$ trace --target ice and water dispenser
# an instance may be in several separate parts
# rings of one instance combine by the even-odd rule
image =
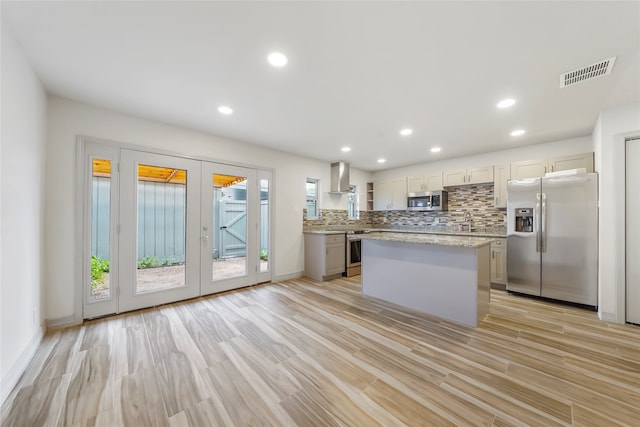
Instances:
[[[533,208],[517,208],[515,211],[515,232],[533,232],[534,217],[533,216]]]

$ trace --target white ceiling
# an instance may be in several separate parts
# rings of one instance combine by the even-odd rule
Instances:
[[[640,2],[296,2],[2,2],[2,17],[50,93],[144,117],[327,161],[344,160],[359,168],[371,171],[580,136],[590,135],[600,110],[640,100]],[[609,75],[560,90],[559,74],[617,55],[613,72]],[[272,51],[285,52],[290,62],[279,70],[268,65],[265,57]],[[496,102],[508,96],[518,100],[508,111],[495,109]],[[232,116],[220,116],[216,107],[225,104],[235,109]],[[526,128],[527,134],[516,138],[508,134],[515,128]],[[403,126],[414,130],[409,138],[398,135]],[[439,155],[428,152],[434,144],[443,147]],[[339,150],[344,144],[353,147],[347,155]],[[388,160],[383,166],[375,162],[380,156]]]

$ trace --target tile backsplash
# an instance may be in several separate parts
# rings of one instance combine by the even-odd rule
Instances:
[[[467,185],[448,188],[448,212],[432,212],[399,210],[395,211],[360,211],[360,220],[348,220],[346,210],[322,209],[321,214],[321,219],[310,221],[303,219],[303,225],[305,229],[336,228],[381,228],[385,227],[439,229],[455,229],[460,224],[464,224],[464,216],[466,212],[470,212],[472,219],[472,230],[477,231],[482,231],[486,229],[495,229],[500,230],[506,227],[506,211],[494,207],[494,201],[493,184],[482,184],[478,185]],[[306,210],[303,214],[306,219]]]

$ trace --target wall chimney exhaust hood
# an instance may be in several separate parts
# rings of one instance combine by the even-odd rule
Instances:
[[[331,182],[330,189],[329,193],[337,194],[341,194],[349,191],[349,164],[344,162],[335,162],[331,164]]]

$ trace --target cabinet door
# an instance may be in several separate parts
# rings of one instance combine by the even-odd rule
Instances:
[[[451,186],[462,185],[466,184],[466,177],[467,169],[456,169],[454,170],[449,170],[444,172],[443,183],[444,186]]]
[[[421,176],[416,176],[412,177],[408,177],[407,192],[412,193],[424,191],[426,191],[426,187],[424,182],[424,178]]]
[[[392,190],[391,181],[376,181],[373,188],[374,194],[373,200],[374,210],[380,211],[389,210],[391,209],[392,194]]]
[[[510,169],[508,165],[501,164],[503,165],[494,165],[494,207],[499,208],[506,208],[507,204],[507,182],[510,178]]]
[[[397,210],[407,210],[407,181],[405,177],[391,180],[392,194],[391,205],[390,209]]]
[[[559,171],[580,168],[585,168],[587,173],[594,172],[594,161],[593,152],[589,153],[585,153],[568,156],[550,158],[549,160],[550,172],[554,172]]]
[[[540,159],[536,160],[531,160],[516,162],[511,162],[511,179],[522,179],[540,177],[544,176],[547,171],[547,159]]]
[[[327,243],[325,246],[325,276],[343,273],[345,270],[345,245],[344,241],[340,243]]]
[[[430,173],[424,177],[426,191],[435,191],[443,189],[443,172],[434,172]]]
[[[490,183],[494,181],[493,166],[487,166],[485,167],[471,168],[467,170],[467,183],[469,184]]]
[[[498,284],[506,284],[507,273],[506,266],[506,241],[502,239],[492,243],[491,248],[491,282]]]

